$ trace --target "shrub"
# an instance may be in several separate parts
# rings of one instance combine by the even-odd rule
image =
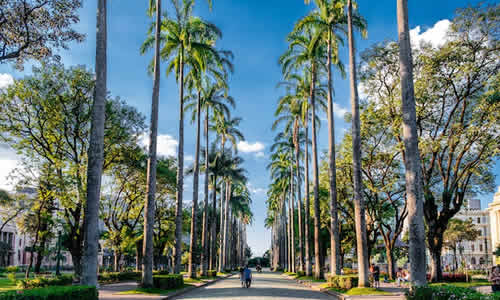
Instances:
[[[5,271],[9,273],[15,273],[19,271],[19,268],[16,266],[9,266],[5,268]]]
[[[7,275],[7,279],[8,278],[10,282],[15,283],[17,281],[16,276],[16,274],[14,273],[8,273]]]
[[[437,300],[460,299],[469,300],[495,300],[500,298],[499,296],[491,295],[487,296],[468,288],[459,287],[448,285],[441,286],[425,286],[416,288],[412,291],[406,292],[406,299],[411,300],[426,300],[430,299]]]
[[[169,273],[169,271],[167,270],[156,270],[158,271],[153,271],[153,275],[168,275]]]
[[[305,272],[303,271],[297,271],[297,275],[298,277],[302,277],[305,276]]]
[[[102,282],[111,282],[130,281],[137,281],[141,279],[141,272],[137,272],[133,271],[135,272],[105,272],[98,275],[98,280]]]
[[[71,275],[61,275],[63,276],[53,277],[54,278],[39,277],[32,279],[25,279],[18,281],[18,285],[17,283],[18,288],[25,289],[30,289],[42,287],[55,286],[61,286],[68,285],[72,284],[73,278]]]
[[[335,288],[335,289],[348,290],[354,287],[358,287],[358,276],[356,275],[337,275],[335,276],[330,276],[328,279],[329,286]]]
[[[27,290],[19,291],[11,291],[0,293],[0,300],[65,300],[69,299],[74,300],[98,300],[98,292],[95,287],[83,286],[52,286],[54,287],[39,288]]]
[[[153,276],[153,284],[155,288],[163,289],[166,290],[178,288],[184,286],[184,284],[183,275],[177,274],[173,274],[169,275],[159,275]]]
[[[206,271],[207,273],[207,277],[216,277],[217,275],[217,271],[215,270],[208,270]],[[202,277],[202,275],[201,271],[197,273],[198,277]]]
[[[354,270],[350,268],[343,268],[344,275],[349,275],[356,274],[357,272],[357,270]]]

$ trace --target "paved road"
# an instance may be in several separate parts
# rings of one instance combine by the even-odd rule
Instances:
[[[196,289],[183,295],[177,297],[174,299],[222,299],[226,300],[235,299],[255,300],[274,299],[278,300],[289,299],[299,300],[304,299],[333,299],[326,294],[312,290],[291,280],[285,278],[275,273],[268,272],[264,271],[263,273],[259,273],[253,272],[253,279],[252,286],[247,289],[241,287],[239,276],[236,275],[208,286]]]

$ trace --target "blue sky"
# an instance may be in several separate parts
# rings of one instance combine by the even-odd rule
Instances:
[[[218,47],[233,51],[235,55],[235,72],[230,81],[230,94],[238,101],[234,115],[243,117],[242,129],[249,145],[240,147],[240,154],[245,158],[253,196],[253,211],[255,216],[253,224],[248,230],[248,241],[255,254],[261,254],[270,246],[270,233],[263,225],[266,213],[265,200],[265,190],[269,181],[266,169],[267,159],[258,152],[267,154],[274,135],[271,129],[276,100],[282,93],[275,87],[281,76],[277,60],[287,47],[285,38],[296,20],[305,15],[313,6],[304,4],[303,0],[214,0],[213,12],[209,12],[206,2],[197,0],[196,13],[217,25],[224,33]],[[145,14],[148,1],[122,1],[110,0],[108,10],[108,88],[112,94],[120,97],[149,117],[150,111],[152,80],[145,70],[153,53],[141,57],[139,50],[150,22]],[[357,37],[357,45],[359,52],[374,43],[396,38],[396,0],[382,0],[376,1],[358,0],[359,10],[368,21],[368,37],[365,41]],[[173,78],[166,78],[162,72],[160,98],[159,131],[162,136],[159,147],[163,153],[174,154],[178,128],[178,90]],[[410,28],[420,27],[420,34],[433,27],[438,21],[452,18],[456,8],[478,3],[480,1],[448,0],[409,1]],[[72,45],[69,51],[61,51],[65,65],[85,65],[93,69],[95,54],[95,23],[96,1],[86,0],[80,12],[81,21],[76,27],[79,31],[88,34],[85,42]],[[338,141],[349,124],[344,123],[340,112],[349,111],[349,97],[348,82],[335,73],[334,77],[336,93],[335,100],[338,106],[336,136]],[[194,155],[194,127],[186,122],[185,151],[188,156]],[[10,74],[15,78],[21,78],[24,74],[5,65],[0,65],[0,73]],[[1,159],[8,161],[3,166],[15,164],[15,158],[0,147]],[[323,150],[327,146],[326,125],[319,135],[319,147]],[[186,180],[185,202],[191,201],[192,193],[189,187],[192,180]],[[492,199],[493,193],[481,196],[483,207]],[[347,49],[343,48],[341,58],[347,65]],[[6,172],[5,168],[0,174],[0,187]],[[500,174],[500,167],[497,163],[495,174]],[[431,31],[427,36],[439,33]],[[31,69],[27,65],[26,73]]]

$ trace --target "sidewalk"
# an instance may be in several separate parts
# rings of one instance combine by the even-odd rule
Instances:
[[[167,295],[149,295],[143,294],[125,295],[121,295],[117,293],[133,290],[138,287],[138,282],[123,282],[111,284],[102,285],[99,289],[99,300],[152,300],[169,299],[192,290],[201,287],[209,285],[226,278],[231,276],[234,274],[230,274],[223,277],[218,277],[213,280],[207,280],[201,283],[189,283],[191,285]]]
[[[385,299],[400,300],[406,299],[404,295],[407,288],[403,287],[399,287],[394,283],[385,283],[381,282],[379,289],[390,293],[393,295],[370,295],[354,296],[350,296],[339,293],[323,288],[322,286],[325,282],[316,282],[309,280],[298,280],[292,277],[284,275],[285,277],[296,281],[315,290],[323,292],[337,299],[342,300],[379,300]]]

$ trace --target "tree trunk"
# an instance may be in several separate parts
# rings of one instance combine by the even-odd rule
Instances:
[[[119,266],[121,257],[121,253],[120,252],[115,250],[114,253],[114,272],[120,272],[120,268]]]
[[[408,15],[407,0],[397,0],[398,33],[400,45],[400,70],[402,98],[403,132],[406,157],[405,161],[406,175],[406,193],[408,209],[409,239],[410,277],[413,286],[421,286],[426,284],[425,232],[423,208],[423,196],[420,163],[420,156],[418,146],[418,139],[416,123],[416,112],[413,79],[412,59],[410,39],[408,23]],[[440,266],[440,257],[438,257],[438,261],[436,266]]]
[[[312,124],[312,141],[313,163],[313,179],[314,183],[313,187],[314,201],[314,250],[315,262],[314,279],[321,279],[323,276],[322,271],[322,266],[320,256],[320,219],[319,196],[319,180],[317,146],[317,134],[315,118],[316,115],[315,110],[315,94],[316,68],[314,62],[312,66],[312,71],[310,93],[311,104],[312,112],[312,116],[311,120]]]
[[[305,126],[305,189],[305,217],[304,226],[305,258],[305,270],[306,276],[311,276],[312,272],[311,260],[310,255],[310,235],[309,237],[310,229],[310,207],[309,176],[309,156],[308,152],[309,146],[308,142],[309,140],[309,131],[308,126],[309,120],[309,111],[307,110],[305,117],[304,128]]]
[[[335,131],[333,111],[332,86],[331,58],[332,46],[332,33],[330,29],[328,32],[328,51],[327,62],[328,84],[328,92],[327,96],[328,104],[328,113],[329,146],[328,150],[329,160],[329,176],[330,198],[330,208],[331,220],[330,224],[331,242],[331,250],[330,273],[333,275],[340,275],[340,266],[339,262],[340,244],[338,228],[337,200],[336,181],[335,143]]]
[[[142,271],[142,258],[143,260],[142,253],[142,240],[138,240],[137,242],[136,240],[136,270],[137,272]]]
[[[442,275],[441,256],[443,245],[443,236],[444,235],[432,232],[428,232],[428,243],[431,261],[431,267],[430,274],[431,276],[430,281],[435,282],[440,282],[442,279]],[[411,266],[411,260],[410,262],[410,268]]]
[[[213,179],[212,206],[213,204],[212,211],[212,218],[210,231],[211,233],[211,247],[209,265],[210,263],[209,269],[211,270],[215,270],[216,266],[216,220],[217,222],[216,205],[217,204],[216,195],[217,195],[216,188],[217,177],[214,175],[212,175]]]
[[[365,208],[362,192],[363,188],[362,184],[361,169],[361,145],[360,130],[359,107],[356,72],[355,50],[352,21],[352,1],[348,0],[348,28],[349,50],[349,70],[351,97],[352,123],[353,165],[354,196],[356,236],[357,244],[358,272],[358,287],[369,287],[368,274],[368,259],[366,233]]]
[[[184,50],[182,47],[180,57],[179,86],[180,84],[179,102],[180,106],[179,111],[179,133],[178,156],[177,181],[176,198],[176,214],[175,223],[176,227],[175,232],[175,245],[174,268],[174,273],[179,274],[181,270],[182,246],[182,213],[184,166],[184,98]]]
[[[227,222],[230,222],[229,217],[229,204],[231,193],[231,185],[230,181],[226,181],[226,189],[225,194],[226,192],[225,202],[223,231],[221,231],[221,235],[223,236],[222,251],[221,256],[222,254],[222,269],[224,270],[228,262],[227,258],[228,248],[228,239],[229,223]]]
[[[290,233],[291,243],[290,241],[291,247],[291,272],[296,272],[295,265],[296,267],[296,263],[295,259],[296,255],[295,246],[295,242],[294,211],[294,187],[293,180],[294,182],[293,173],[293,168],[291,165],[290,170],[290,176],[291,176],[289,205],[290,207],[290,226],[291,230]]]
[[[386,244],[385,246],[386,254],[388,265],[388,273],[387,271],[390,280],[395,280],[396,271],[395,268],[393,251],[392,247],[391,247]]]
[[[200,271],[202,276],[206,276],[208,264],[207,259],[209,255],[209,246],[210,244],[208,240],[208,215],[209,181],[209,177],[208,154],[209,150],[208,131],[209,124],[208,123],[208,106],[206,110],[204,131],[205,141],[205,172],[204,195],[204,206],[202,224],[202,239],[201,243],[202,247],[201,256],[200,262],[201,261]]]
[[[198,201],[198,193],[199,171],[199,160],[200,144],[201,124],[200,126],[201,118],[201,92],[198,90],[197,113],[196,138],[194,170],[193,179],[193,200],[191,222],[191,226],[190,249],[189,253],[188,274],[189,278],[196,278],[196,265],[193,273],[193,256],[197,256],[196,233],[196,216]]]
[[[303,232],[302,209],[301,189],[300,170],[300,160],[299,153],[300,145],[298,139],[295,143],[295,156],[297,184],[296,186],[298,199],[298,224],[299,246],[299,270],[304,272],[304,257]],[[297,135],[298,137],[298,132]]]
[[[153,232],[155,212],[156,175],[157,157],[158,114],[160,81],[160,43],[161,21],[161,0],[156,0],[156,14],[155,37],[154,81],[153,86],[151,114],[151,119],[149,137],[149,148],[147,168],[146,200],[144,210],[144,237],[142,254],[143,260],[141,284],[142,288],[149,288],[153,287]]]
[[[219,252],[218,261],[219,261],[218,265],[218,269],[219,273],[224,271],[223,260],[222,253],[223,255],[223,249],[222,251],[223,243],[223,235],[224,223],[223,225],[224,219],[224,207],[225,189],[224,190],[225,185],[225,181],[223,180],[221,181],[220,202],[220,220],[219,225],[220,223],[219,234]]]
[[[92,110],[91,133],[89,144],[88,157],[87,182],[87,195],[84,218],[84,251],[82,277],[82,284],[92,286],[97,286],[99,234],[98,224],[99,218],[99,206],[101,182],[101,178],[103,166],[105,108],[107,93],[106,75],[107,71],[107,35],[106,0],[98,0],[97,19],[96,46],[96,81],[94,95],[94,101]]]

